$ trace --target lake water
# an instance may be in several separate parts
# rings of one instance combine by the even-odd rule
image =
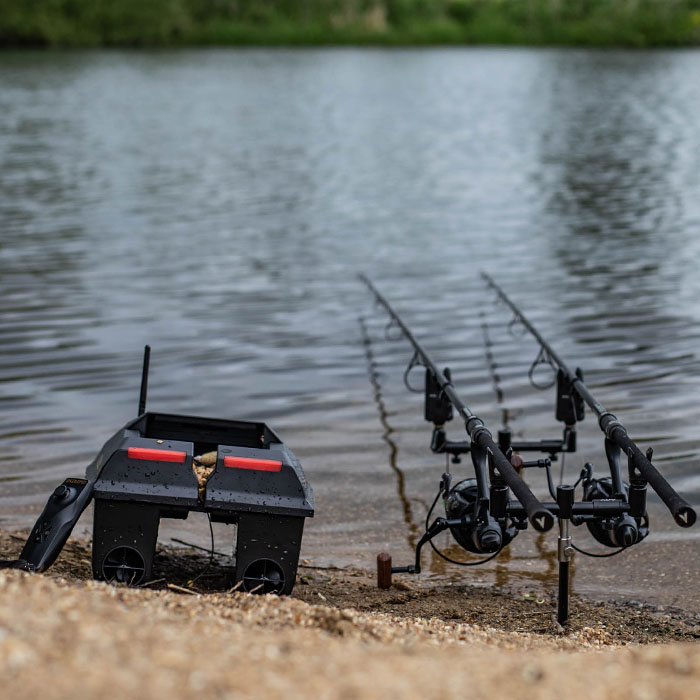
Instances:
[[[407,392],[400,379],[411,353],[406,342],[385,339],[385,318],[355,276],[362,271],[375,280],[440,364],[449,364],[462,397],[496,432],[506,415],[513,431],[526,440],[558,436],[551,393],[531,390],[526,373],[537,352],[533,340],[508,333],[509,316],[478,278],[483,268],[503,284],[572,366],[582,365],[589,384],[607,407],[618,414],[643,449],[653,444],[657,464],[686,498],[700,505],[700,79],[700,53],[500,49],[0,52],[0,526],[30,527],[52,487],[68,475],[80,475],[105,439],[136,413],[142,346],[153,345],[149,406],[156,411],[267,420],[299,456],[316,493],[317,518],[307,524],[303,555],[318,563],[370,566],[381,548],[406,563],[445,464],[429,451],[430,426],[422,419],[421,397]],[[650,499],[653,536],[639,547],[605,563],[578,558],[573,587],[581,592],[639,597],[700,607],[699,593],[687,593],[687,578],[700,575],[698,528],[680,531],[657,501]],[[465,573],[425,557],[426,574],[500,585],[552,586],[556,534],[538,538],[528,531],[516,540],[505,560]],[[605,468],[601,435],[591,414],[581,426],[579,453],[566,458],[565,479],[573,481],[586,460]],[[161,534],[207,543],[206,522],[192,518],[163,527]],[[490,338],[501,392],[499,403],[486,359],[484,329]],[[536,494],[546,496],[543,474],[529,476]],[[577,531],[577,543],[595,548],[587,534]],[[463,435],[455,421],[450,437]]]

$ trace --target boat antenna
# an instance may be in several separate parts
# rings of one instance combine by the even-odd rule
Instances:
[[[141,385],[138,412],[139,416],[144,414],[146,410],[146,404],[148,385],[148,380],[150,357],[150,353],[151,349],[149,345],[145,345],[144,350]]]

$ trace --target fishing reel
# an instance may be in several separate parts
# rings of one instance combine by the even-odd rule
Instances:
[[[595,540],[606,547],[615,548],[621,547],[625,548],[641,542],[649,533],[649,520],[646,510],[646,482],[640,480],[631,484],[622,483],[623,494],[615,494],[616,490],[610,477],[598,478],[592,478],[592,469],[589,468],[588,478],[584,478],[583,483],[584,492],[583,500],[591,502],[600,501],[609,501],[620,495],[631,504],[629,512],[610,517],[594,517],[585,521],[589,531]]]
[[[473,554],[491,554],[499,551],[510,543],[519,531],[516,525],[508,518],[495,518],[489,512],[489,503],[487,499],[479,499],[477,480],[472,477],[460,481],[448,491],[444,500],[446,517],[450,521],[461,520],[461,524],[450,526],[450,532],[459,545]]]

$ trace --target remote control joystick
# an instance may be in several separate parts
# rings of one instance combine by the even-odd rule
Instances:
[[[62,501],[68,498],[71,492],[68,486],[63,484],[56,488],[53,494],[56,500]]]
[[[85,479],[68,478],[54,490],[43,511],[33,528],[18,560],[23,563],[25,570],[43,571],[53,564],[69,536],[78,519],[91,500],[94,483]]]

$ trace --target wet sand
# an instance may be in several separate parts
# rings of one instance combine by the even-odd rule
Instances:
[[[535,590],[503,592],[488,588],[399,580],[391,590],[378,591],[372,572],[302,563],[293,597],[254,596],[230,590],[227,569],[216,556],[207,570],[208,556],[193,549],[160,547],[152,585],[135,589],[90,581],[90,542],[80,538],[71,540],[52,569],[45,576],[0,570],[0,661],[7,698],[95,698],[110,695],[144,698],[320,697],[331,698],[408,697],[483,697],[574,698],[695,699],[700,685],[700,621],[695,614],[637,604],[602,603],[578,597],[573,600],[571,621],[563,632],[553,620],[554,600]],[[0,531],[0,545],[7,556],[18,553],[22,543],[19,534]]]

